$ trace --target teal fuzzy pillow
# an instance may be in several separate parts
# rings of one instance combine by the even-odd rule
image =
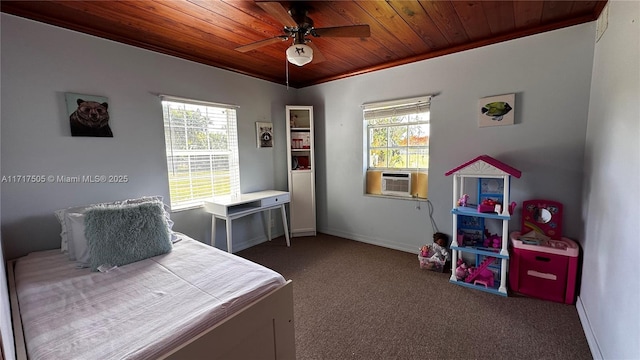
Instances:
[[[120,266],[170,252],[172,248],[170,231],[163,210],[163,204],[158,201],[139,204],[128,204],[105,206],[99,206],[88,209],[85,214],[85,236],[87,240],[90,254],[90,268],[95,271],[102,265],[111,266]]]

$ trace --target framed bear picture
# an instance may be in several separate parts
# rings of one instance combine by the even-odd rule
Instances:
[[[106,97],[72,93],[65,93],[66,103],[69,116],[70,127],[72,136],[99,137],[113,137],[112,131],[109,125],[110,118],[108,100]]]

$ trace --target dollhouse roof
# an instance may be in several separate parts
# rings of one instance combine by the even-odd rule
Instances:
[[[506,164],[487,155],[481,155],[463,164],[452,169],[445,173],[446,176],[458,173],[459,174],[468,174],[479,175],[483,174],[490,175],[510,175],[520,179],[521,172],[518,170]]]

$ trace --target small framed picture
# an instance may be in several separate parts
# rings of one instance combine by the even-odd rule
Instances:
[[[92,95],[69,93],[65,93],[67,108],[69,116],[70,126],[72,136],[105,137],[114,137],[109,124],[110,119],[108,99],[105,97]]]
[[[478,105],[478,111],[479,127],[483,127],[507,125],[514,125],[515,101],[515,94],[506,94],[497,96],[487,97],[480,99]]]
[[[272,123],[268,122],[256,122],[257,146],[259,148],[273,148],[273,127]]]

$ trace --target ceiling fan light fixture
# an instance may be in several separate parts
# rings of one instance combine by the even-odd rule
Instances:
[[[305,44],[294,44],[288,48],[286,52],[287,60],[291,63],[298,66],[302,66],[309,63],[313,60],[313,49],[309,46]]]

